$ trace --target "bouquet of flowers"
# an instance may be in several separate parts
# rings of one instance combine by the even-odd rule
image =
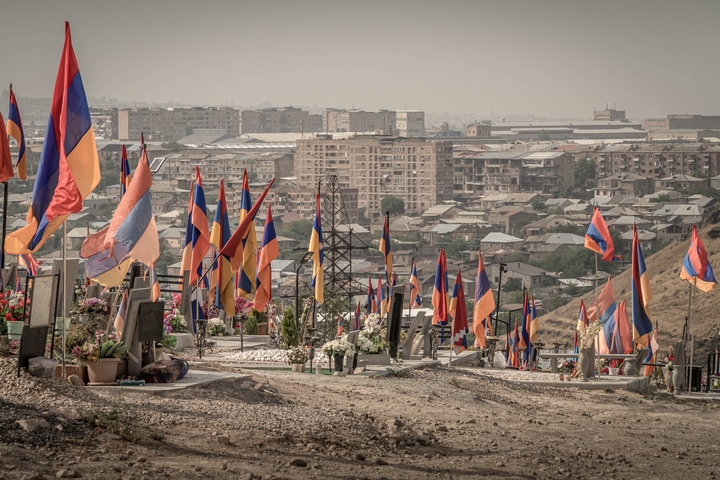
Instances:
[[[10,290],[4,292],[0,292],[0,317],[6,321],[24,321],[23,316],[23,308],[25,304],[25,292],[21,291],[14,292]]]
[[[107,303],[103,300],[96,298],[90,298],[79,301],[77,310],[78,314],[86,314],[92,317],[104,316],[110,313],[110,309]]]
[[[340,337],[341,338],[327,342],[322,346],[322,351],[326,356],[330,357],[338,355],[345,356],[354,355],[355,351],[355,346],[347,341],[347,336]]]
[[[590,324],[580,335],[580,351],[586,351],[593,347],[597,334],[602,330],[603,326],[599,321],[595,321]]]
[[[304,364],[308,361],[309,357],[307,353],[305,348],[297,347],[299,348],[294,348],[289,351],[286,358],[286,363],[291,365],[294,364]]]
[[[214,336],[220,336],[225,334],[225,323],[219,318],[213,318],[209,320],[207,325],[209,330],[209,335]]]
[[[102,330],[98,330],[93,337],[80,346],[75,346],[72,350],[72,356],[80,362],[96,361],[102,358],[123,358],[130,348],[121,341],[117,340],[115,334],[109,334]]]
[[[167,333],[182,333],[187,331],[187,325],[184,316],[180,314],[179,308],[174,308],[171,310],[165,312],[164,319],[165,328]]]
[[[384,331],[378,323],[379,315],[375,314],[370,314],[365,320],[364,326],[359,335],[357,347],[359,353],[366,354],[372,354],[389,350],[389,345],[385,338]]]
[[[244,297],[238,295],[235,299],[235,308],[236,314],[248,314],[252,310],[254,306],[254,302],[248,300]]]

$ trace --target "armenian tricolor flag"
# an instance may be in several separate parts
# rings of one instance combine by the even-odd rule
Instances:
[[[605,222],[598,208],[595,206],[593,217],[586,233],[584,246],[589,249],[601,255],[603,260],[609,262],[614,260],[614,247],[611,235]]]
[[[377,296],[378,310],[380,314],[380,324],[384,316],[388,310],[388,304],[386,294],[385,287],[380,276],[379,275],[377,282]]]
[[[458,270],[455,284],[457,289],[456,302],[456,308],[453,316],[452,329],[452,345],[456,355],[467,349],[468,318],[460,267]]]
[[[85,239],[81,247],[80,256],[86,259],[85,270],[88,278],[107,288],[119,286],[123,281],[132,262],[139,261],[149,267],[159,258],[160,254],[158,234],[152,207],[150,189],[153,181],[144,149],[137,167],[135,179],[121,200],[111,220],[110,225]]]
[[[507,366],[510,367],[519,368],[520,365],[518,347],[519,338],[518,325],[516,321],[514,330],[512,334],[508,333],[508,347]]]
[[[648,308],[648,304],[652,297],[649,278],[647,271],[641,246],[638,238],[636,226],[633,224],[632,277],[631,299],[632,307],[632,314],[634,337],[635,342],[641,345],[646,345],[649,334],[653,330]]]
[[[649,352],[645,359],[645,363],[656,363],[656,356],[659,349],[659,345],[657,341],[657,329],[656,329],[647,344]],[[655,367],[650,365],[644,367],[643,375],[649,378],[653,374]]]
[[[445,251],[440,249],[436,271],[435,280],[432,298],[433,312],[433,318],[432,323],[437,324],[446,325],[448,321],[448,283]]]
[[[257,287],[255,293],[254,308],[259,311],[263,311],[268,303],[272,298],[272,282],[271,262],[279,257],[279,249],[270,204],[268,207],[263,234],[261,247],[258,254],[258,262],[256,280]]]
[[[599,320],[603,325],[614,315],[617,306],[614,294],[614,290],[612,285],[611,278],[610,277],[598,296],[598,301],[600,305],[600,315]],[[594,302],[587,310],[588,319],[592,321],[597,321],[597,307]]]
[[[461,281],[457,275],[455,281],[453,290],[450,296],[450,299],[448,307],[448,315],[452,318],[454,318],[457,305],[460,286],[459,282]]]
[[[375,296],[372,285],[372,281],[370,277],[368,277],[368,284],[367,309],[367,313],[369,314],[377,312],[377,304]]]
[[[248,232],[242,243],[242,268],[239,269],[239,287],[242,295],[248,297],[256,288],[256,259],[257,241],[254,221],[256,217],[253,215]],[[247,216],[252,206],[252,200],[250,192],[247,171],[244,169],[241,196],[241,201],[239,217],[241,222]],[[232,269],[236,270],[234,265]]]
[[[417,274],[416,263],[414,258],[412,262],[412,267],[410,281],[410,308],[420,308],[422,305],[422,295]]]
[[[129,290],[126,289],[123,294],[123,296],[114,320],[113,325],[118,334],[118,338],[122,336],[122,331],[124,328],[125,318],[127,306]]]
[[[603,326],[604,334],[604,338],[600,342],[600,353],[619,354],[627,354],[633,351],[632,339],[626,305],[626,301],[622,300],[617,308],[614,316]]]
[[[337,336],[341,336],[343,332],[343,321],[341,316],[339,315],[338,314],[337,329]]]
[[[574,334],[574,348],[573,352],[576,354],[580,353],[579,352],[579,344],[578,331],[575,331]]]
[[[1,112],[0,115],[0,182],[5,182],[14,176],[14,173],[12,159],[10,151],[9,142],[5,127],[5,123]]]
[[[321,305],[324,301],[324,242],[322,232],[322,227],[320,213],[320,203],[319,194],[316,192],[316,213],[313,223],[313,227],[309,244],[308,251],[312,253],[312,259],[314,263],[313,274],[311,285],[314,287],[315,299]]]
[[[12,84],[10,84],[9,105],[9,110],[7,122],[7,134],[15,139],[18,146],[18,156],[16,164],[18,179],[25,181],[27,178],[27,156],[24,132],[17,100],[13,91]]]
[[[181,266],[181,276],[190,271],[192,252],[192,235],[193,231],[192,218],[192,211],[194,196],[194,182],[190,186],[190,191],[186,223],[186,227],[182,253]]]
[[[152,295],[151,297],[152,301],[157,301],[160,296],[160,287],[156,269],[155,262],[153,262],[151,266],[151,291]]]
[[[691,244],[683,262],[680,274],[681,278],[695,284],[696,287],[708,294],[717,283],[711,266],[708,260],[707,253],[694,225],[692,229]]]
[[[233,317],[235,314],[235,300],[232,268],[228,256],[219,253],[230,238],[230,231],[224,183],[223,179],[220,182],[220,189],[210,239],[210,243],[213,247],[213,251],[218,258],[211,267],[211,281],[210,290],[215,289],[215,306],[223,309],[228,317]]]
[[[486,330],[486,320],[496,308],[496,304],[482,258],[482,252],[478,250],[478,270],[476,278],[476,283],[474,304],[473,317],[473,330],[476,340],[476,345],[485,348]]]
[[[31,253],[24,254],[18,255],[18,265],[23,266],[27,269],[29,277],[35,277],[40,266]]]
[[[520,335],[518,339],[518,353],[523,349],[525,353],[524,357],[526,363],[530,358],[531,343],[530,338],[530,331],[529,333],[532,311],[530,301],[527,291],[524,292],[523,315],[522,325],[520,331]]]
[[[126,147],[125,145],[122,145],[121,160],[120,175],[121,197],[124,196],[130,183],[132,179],[132,175],[130,170]]]
[[[195,192],[192,210],[191,252],[189,284],[194,285],[202,274],[202,267],[203,261],[210,248],[210,238],[205,197],[199,167],[196,165],[196,179],[194,188]]]
[[[538,333],[540,328],[539,318],[537,312],[533,294],[531,297],[531,301],[530,318],[529,328],[530,342],[534,344],[539,341],[538,337]]]
[[[585,331],[585,330],[589,324],[589,320],[586,308],[583,300],[581,298],[580,302],[580,306],[577,323],[576,330],[581,333]]]
[[[393,263],[390,240],[389,233],[389,212],[385,217],[382,234],[379,246],[379,251],[383,254],[384,258],[385,278],[386,283],[390,284],[393,271]]]
[[[53,232],[59,228],[69,215],[80,211],[84,200],[100,182],[100,171],[97,152],[87,100],[77,62],[72,46],[69,24],[65,23],[65,40],[51,105],[51,110],[33,192],[30,208],[26,217],[27,225],[8,235],[5,242],[5,253],[18,254],[35,251],[42,246]]]
[[[360,320],[361,308],[360,301],[358,301],[354,314],[354,321],[353,325],[352,330],[360,330]]]

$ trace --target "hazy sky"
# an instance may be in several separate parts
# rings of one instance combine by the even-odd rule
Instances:
[[[594,109],[614,102],[634,119],[677,113],[720,114],[719,80],[720,1],[578,1],[478,1],[279,1],[203,0],[43,1],[3,1],[0,29],[0,86],[12,82],[18,96],[50,97],[63,41],[63,20],[70,20],[74,46],[88,95],[138,101],[216,105],[220,104],[255,105],[264,102],[325,107],[414,108],[433,113],[474,113],[478,115],[528,113],[544,116],[590,118]]]

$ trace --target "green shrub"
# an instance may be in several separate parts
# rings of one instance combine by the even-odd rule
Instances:
[[[294,312],[292,307],[288,307],[283,313],[283,318],[280,329],[280,339],[282,344],[286,347],[298,347],[298,335],[294,318]]]

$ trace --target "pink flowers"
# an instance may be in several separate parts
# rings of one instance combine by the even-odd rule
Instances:
[[[235,297],[235,306],[236,314],[242,313],[247,314],[254,306],[254,302],[248,300],[241,296]]]

